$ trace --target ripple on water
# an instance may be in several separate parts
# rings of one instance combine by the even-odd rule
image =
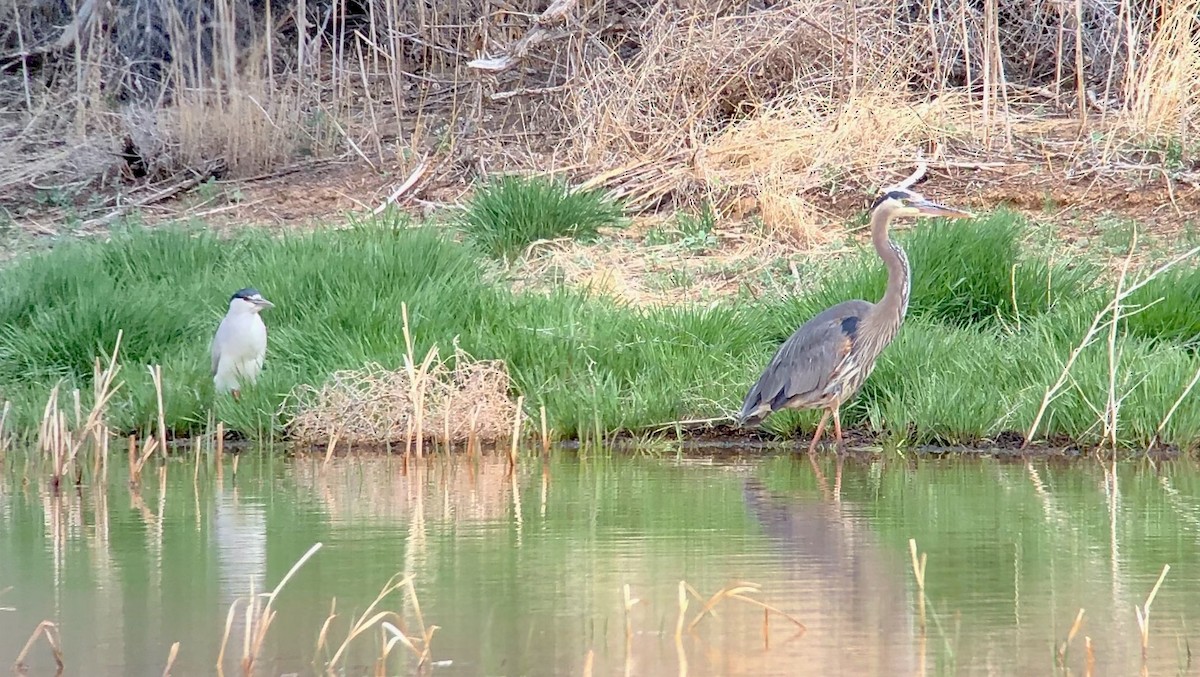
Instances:
[[[593,650],[593,674],[677,674],[683,660],[690,675],[893,675],[937,670],[965,674],[1044,674],[1080,607],[1086,609],[1083,631],[1097,646],[1098,674],[1129,674],[1141,668],[1133,605],[1143,602],[1166,562],[1172,568],[1154,604],[1149,672],[1175,671],[1182,659],[1174,648],[1197,623],[1200,606],[1200,473],[1189,464],[1119,467],[1120,492],[1114,504],[1104,468],[1084,463],[1064,466],[947,462],[845,464],[839,476],[833,463],[780,457],[733,466],[617,456],[596,464],[556,458],[545,475],[535,463],[510,474],[504,459],[450,460],[438,457],[405,466],[395,458],[293,459],[277,464],[244,463],[236,481],[168,469],[165,501],[148,485],[135,501],[124,482],[54,498],[7,475],[0,497],[0,592],[1,611],[0,659],[13,659],[38,621],[50,618],[61,625],[67,656],[98,676],[160,673],[171,643],[181,641],[178,673],[209,674],[227,619],[232,619],[231,659],[240,652],[244,615],[227,616],[235,599],[274,585],[316,541],[325,546],[292,577],[280,598],[264,661],[267,674],[310,671],[318,633],[333,609],[328,638],[335,647],[391,577],[412,575],[424,619],[439,626],[432,644],[440,675],[581,675],[586,654]],[[711,595],[740,581],[762,586],[749,595],[803,621],[808,630],[799,637],[782,616],[771,616],[764,644],[762,608],[725,598],[675,645],[681,580],[692,586],[684,622],[692,624]],[[920,618],[908,539],[927,555],[925,623]],[[369,670],[379,647],[371,631],[351,644],[346,665]],[[414,608],[399,590],[377,604],[411,631],[417,624]],[[1084,655],[1078,638],[1068,658],[1080,674]],[[52,666],[44,650],[30,658],[35,671]],[[625,585],[636,604],[626,610]]]

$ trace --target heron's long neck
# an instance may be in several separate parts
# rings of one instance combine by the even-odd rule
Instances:
[[[875,313],[881,320],[891,320],[897,327],[907,311],[910,289],[910,269],[906,254],[902,248],[888,237],[888,227],[892,214],[889,209],[877,209],[871,218],[872,240],[877,253],[884,263],[888,271],[888,280],[886,290],[882,298],[875,308]]]

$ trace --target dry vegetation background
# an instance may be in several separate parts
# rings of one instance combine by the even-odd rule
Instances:
[[[609,187],[642,214],[711,201],[725,217],[758,216],[767,229],[792,241],[813,239],[825,218],[862,205],[876,188],[908,170],[917,151],[936,152],[937,196],[977,202],[1075,202],[1098,191],[1119,202],[1141,185],[1176,216],[1194,213],[1200,176],[1193,147],[1200,111],[1200,0],[541,0],[527,5],[507,0],[300,0],[296,2],[249,0],[14,0],[0,7],[0,204],[11,220],[37,230],[70,212],[86,226],[101,227],[132,210],[166,202],[211,181],[240,181],[252,198],[201,212],[234,211],[253,221],[255,204],[271,206],[273,218],[382,203],[408,178],[414,179],[397,201],[414,208],[457,199],[477,178],[499,171],[562,171],[578,182]]]

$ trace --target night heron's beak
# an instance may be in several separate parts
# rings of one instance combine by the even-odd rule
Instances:
[[[256,305],[261,309],[266,309],[273,308],[274,304],[264,298],[259,298],[254,301],[255,305]]]
[[[955,218],[974,218],[974,214],[969,212],[950,207],[926,200],[915,200],[909,202],[908,206],[915,209],[923,216]]]

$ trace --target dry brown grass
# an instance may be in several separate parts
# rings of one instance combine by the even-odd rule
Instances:
[[[809,97],[790,96],[765,107],[758,115],[732,125],[719,134],[704,148],[700,168],[706,184],[722,186],[734,194],[748,196],[757,201],[761,220],[769,230],[803,246],[824,240],[823,218],[812,198],[813,192],[834,191],[847,184],[867,195],[896,179],[887,170],[910,172],[915,149],[944,145],[956,134],[964,135],[972,122],[969,102],[962,95],[949,95],[916,106],[900,92],[880,90],[853,94],[844,103],[829,105]]]
[[[417,435],[418,419],[423,422],[421,438],[452,444],[475,440],[491,442],[509,436],[517,405],[510,396],[511,380],[506,367],[502,361],[477,361],[457,348],[451,360],[431,359],[426,369],[412,372],[404,368],[389,370],[374,362],[359,369],[334,372],[320,388],[301,384],[283,404],[296,412],[288,434],[301,443],[377,443],[403,441]]]
[[[800,246],[819,241],[829,202],[875,189],[919,150],[939,141],[944,156],[930,168],[988,180],[1010,160],[1023,172],[1028,162],[1041,163],[1058,181],[1109,175],[1200,183],[1198,172],[1177,166],[1163,173],[1162,142],[1193,137],[1200,122],[1200,50],[1194,25],[1200,1],[1056,0],[890,0],[783,2],[767,7],[727,0],[643,3],[632,0],[544,0],[519,12],[478,1],[418,3],[372,0],[353,5],[310,0],[275,14],[260,0],[226,0],[205,4],[80,2],[77,11],[10,5],[2,9],[0,99],[13,114],[0,126],[0,188],[88,195],[105,211],[151,182],[178,182],[181,176],[256,176],[311,157],[345,156],[379,176],[366,201],[378,201],[428,153],[434,169],[405,199],[418,198],[423,190],[510,168],[562,171],[617,192],[638,212],[710,201],[724,214],[753,212],[781,239]],[[155,28],[142,40],[125,27],[148,21]]]
[[[795,252],[795,240],[770,234],[737,222],[731,218],[720,221],[712,232],[712,244],[698,251],[675,243],[647,245],[646,234],[651,229],[669,227],[668,219],[649,217],[635,220],[635,226],[622,233],[613,233],[598,243],[557,242],[539,248],[507,272],[513,277],[513,288],[519,291],[543,292],[567,285],[623,305],[646,306],[675,304],[682,300],[703,302],[733,296],[744,288],[756,296],[793,292],[798,284],[811,283],[811,279],[797,277],[800,271],[774,272],[773,268]],[[814,219],[809,244],[831,241],[833,232],[845,232],[840,226],[835,230],[823,222],[820,229]],[[833,257],[840,250],[835,244],[823,247]]]
[[[725,208],[752,197],[764,223],[802,245],[820,239],[821,207],[839,192],[869,193],[885,182],[891,165],[909,163],[917,151],[939,142],[947,156],[932,168],[984,169],[998,158],[1042,162],[1066,175],[1121,161],[1142,164],[1145,143],[1195,130],[1200,114],[1194,83],[1200,73],[1190,32],[1197,3],[1189,0],[1166,7],[1168,19],[1156,24],[1125,2],[1116,15],[1108,5],[1082,3],[1083,24],[1057,4],[1036,2],[1025,11],[989,0],[941,3],[870,2],[848,6],[832,2],[788,3],[771,10],[731,12],[696,4],[679,8],[656,5],[639,25],[640,49],[631,60],[617,54],[595,61],[579,85],[568,91],[576,123],[563,145],[565,154],[601,171],[593,181],[609,185],[637,206],[709,200]],[[1035,123],[1055,118],[1071,122],[1071,127]],[[1060,45],[1045,36],[1066,35]],[[1150,50],[1125,49],[1127,43]]]

